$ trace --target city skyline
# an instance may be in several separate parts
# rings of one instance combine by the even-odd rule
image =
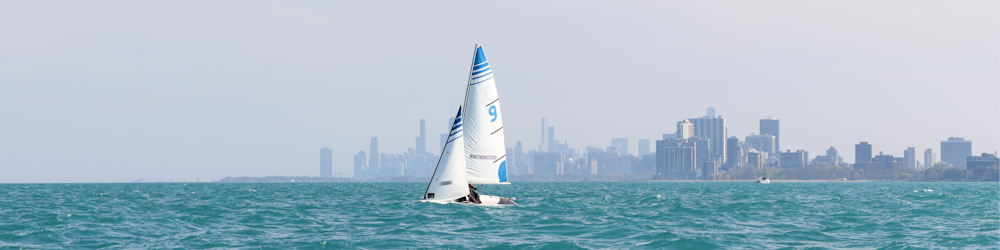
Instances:
[[[606,147],[569,145],[567,139],[555,137],[556,126],[550,126],[549,119],[542,117],[541,122],[540,139],[547,144],[540,144],[538,148],[525,151],[521,146],[523,142],[519,141],[514,148],[506,148],[511,176],[542,174],[547,175],[570,175],[617,174],[646,176],[653,175],[653,179],[690,179],[721,178],[710,174],[719,173],[724,174],[730,171],[745,171],[749,167],[755,171],[778,166],[784,169],[797,168],[819,164],[830,166],[845,165],[861,171],[869,178],[893,178],[892,171],[906,171],[926,169],[939,163],[945,163],[953,167],[964,166],[966,157],[974,156],[971,151],[972,142],[959,137],[951,137],[941,142],[939,150],[946,156],[939,162],[927,154],[935,149],[927,148],[923,160],[933,159],[930,163],[918,161],[915,147],[904,148],[902,155],[880,151],[876,155],[872,144],[864,141],[854,145],[854,162],[844,160],[835,146],[830,146],[824,154],[814,153],[812,158],[808,151],[787,149],[781,153],[777,151],[777,137],[771,134],[780,134],[780,119],[772,117],[760,118],[761,134],[750,133],[742,143],[735,135],[730,135],[722,115],[716,115],[715,107],[707,107],[706,115],[698,118],[689,118],[678,120],[675,133],[666,133],[652,145],[648,139],[636,139],[638,151],[644,153],[631,154],[629,138],[611,138]],[[359,175],[359,169],[364,168],[364,161],[355,156],[355,179],[361,180],[399,176],[422,177],[429,176],[433,168],[433,154],[416,154],[412,147],[403,154],[381,153],[382,158],[399,155],[399,165],[390,172],[379,173],[378,167],[385,169],[388,165],[382,164]],[[711,137],[727,137],[724,152],[715,152]],[[420,119],[420,132],[424,133],[424,119]],[[376,138],[372,138],[372,151],[377,147]],[[418,138],[416,146],[420,147],[422,142]],[[653,146],[654,152],[649,152],[649,146]]]
[[[816,156],[833,145],[848,162],[858,141],[870,141],[874,151],[901,157],[906,148],[931,149],[941,161],[940,142],[956,136],[972,142],[973,155],[1000,149],[1000,30],[998,2],[760,2],[719,3],[707,2],[653,2],[621,4],[600,2],[486,3],[437,4],[399,3],[387,8],[377,3],[323,2],[269,2],[251,3],[199,2],[74,3],[8,2],[0,3],[0,87],[0,182],[129,182],[143,176],[148,180],[177,179],[217,179],[227,176],[318,176],[316,149],[331,148],[332,172],[352,172],[354,155],[366,150],[372,137],[379,137],[379,152],[405,153],[420,136],[431,154],[448,118],[461,105],[468,74],[469,55],[477,42],[489,53],[499,92],[504,98],[504,127],[508,147],[520,141],[526,151],[542,145],[538,121],[545,116],[559,141],[577,149],[608,146],[612,138],[628,138],[629,150],[635,155],[639,139],[657,140],[676,131],[677,121],[705,116],[707,106],[726,119],[727,135],[742,140],[759,130],[760,118],[780,118],[780,150],[804,150]],[[419,134],[419,119],[427,119],[425,136]]]

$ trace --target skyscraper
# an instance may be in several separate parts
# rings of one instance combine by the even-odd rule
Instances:
[[[628,147],[628,138],[612,138],[611,145],[616,147],[621,155],[624,156],[629,154]]]
[[[791,152],[790,150],[786,150],[786,152],[782,152],[780,159],[780,164],[782,168],[795,168],[804,167],[807,163],[808,157],[808,153],[803,150],[798,150],[795,152]]]
[[[650,154],[650,140],[648,139],[638,139],[638,151],[639,157],[645,156]]]
[[[728,137],[727,140],[726,156],[727,162],[725,163],[726,169],[731,169],[738,168],[742,166],[743,153],[740,147],[738,138],[734,137]]]
[[[381,166],[380,155],[378,151],[378,144],[377,137],[371,137],[371,144],[369,154],[370,158],[368,162],[368,167],[367,172],[373,176],[377,174]]]
[[[935,162],[936,164],[936,157],[934,153],[933,154],[932,149],[929,148],[924,151],[924,168],[928,168],[932,167]]]
[[[365,179],[369,178],[369,175],[367,169],[365,157],[365,151],[362,150],[357,154],[354,155],[354,171],[353,175],[356,180]]]
[[[774,155],[778,153],[776,150],[775,141],[775,137],[772,135],[756,135],[752,134],[747,136],[745,140],[748,145],[752,148],[758,151],[762,152],[766,152],[770,155]]]
[[[527,165],[524,156],[524,152],[522,146],[522,142],[518,141],[514,149],[514,159],[512,159],[513,163],[512,167],[513,171],[513,175],[523,175],[528,174],[527,171],[523,171]]]
[[[327,178],[332,177],[332,150],[325,147],[320,150],[320,177],[325,177]]]
[[[545,149],[546,141],[547,137],[546,136],[546,130],[548,127],[547,123],[546,118],[542,117],[541,124],[541,134],[540,132],[541,137],[539,147],[539,151],[541,151]]]
[[[913,147],[908,147],[904,152],[905,167],[908,168],[916,168],[916,163],[915,156],[916,158],[915,152],[915,148]]]
[[[679,139],[685,139],[690,138],[694,136],[694,124],[689,121],[691,120],[687,119],[678,122],[677,125],[677,130],[675,133],[676,138]],[[666,139],[668,138],[663,138]]]
[[[422,154],[427,151],[426,150],[426,145],[425,128],[426,130],[425,123],[425,119],[420,119],[420,126],[419,137],[416,138],[416,153],[418,154]]]
[[[558,143],[555,139],[554,134],[555,134],[553,126],[549,126],[547,136],[548,134],[548,141],[547,143],[549,152],[556,151],[556,150]]]
[[[706,115],[705,117],[689,119],[693,123],[694,137],[700,137],[710,139],[710,155],[711,159],[706,160],[715,160],[719,162],[726,162],[726,158],[725,154],[727,134],[728,127],[727,129],[725,118],[721,116],[713,116],[711,117]]]
[[[971,156],[971,141],[967,141],[960,137],[951,137],[946,141],[941,141],[941,161],[952,165],[956,167],[966,165],[966,157]]]
[[[775,148],[774,152],[781,152],[780,143],[779,120],[776,118],[770,117],[766,117],[760,120],[759,130],[759,134],[766,135],[773,135],[775,138],[774,142]]]
[[[857,168],[865,166],[864,164],[870,162],[872,159],[872,145],[865,142],[861,142],[858,144],[856,144],[855,151],[855,167]]]

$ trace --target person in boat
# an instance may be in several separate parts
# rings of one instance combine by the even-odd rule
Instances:
[[[471,184],[469,184],[469,188],[471,199],[472,197],[472,202],[479,203],[481,203],[480,200],[479,194],[475,191],[479,191]]]

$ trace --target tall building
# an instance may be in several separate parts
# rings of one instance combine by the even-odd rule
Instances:
[[[915,148],[913,147],[908,147],[904,152],[905,167],[908,168],[916,168],[916,161]]]
[[[968,179],[977,180],[995,181],[1000,180],[1000,160],[994,154],[982,153],[982,156],[970,156],[966,158],[967,166],[966,175]]]
[[[872,158],[872,145],[865,142],[861,142],[858,144],[856,144],[855,151],[855,167],[863,167],[865,163],[871,162]]]
[[[774,140],[774,152],[780,152],[780,140],[779,119],[771,117],[766,117],[760,120],[759,130],[759,134],[766,135],[773,135],[775,139]]]
[[[743,164],[742,160],[743,156],[742,148],[740,148],[738,138],[734,137],[730,137],[727,139],[726,158],[727,160],[725,164],[728,169],[733,169],[741,167]]]
[[[707,116],[710,117],[715,117],[715,108],[713,107],[708,107],[707,110]]]
[[[611,145],[617,147],[618,151],[622,156],[627,155],[629,154],[628,145],[628,138],[612,138],[612,140]]]
[[[378,174],[380,169],[382,165],[380,154],[378,151],[378,144],[377,137],[371,137],[371,143],[369,153],[370,158],[368,162],[368,166],[367,171],[370,174],[374,176]]]
[[[745,138],[746,143],[752,148],[760,152],[766,152],[770,155],[777,154],[775,142],[775,137],[772,135],[757,135],[751,134]]]
[[[553,126],[549,126],[548,129],[548,134],[547,132],[548,140],[547,144],[548,146],[548,152],[553,152],[557,150],[557,147],[559,143],[555,140],[554,134],[555,134]]]
[[[670,133],[672,134],[663,134],[662,137],[663,140],[671,139],[675,139],[679,137],[674,133]]]
[[[656,174],[666,178],[690,179],[695,172],[698,166],[697,151],[697,142],[692,142],[688,140],[679,139],[656,140]]]
[[[422,154],[427,151],[426,150],[426,144],[425,129],[426,131],[425,123],[425,119],[420,119],[420,130],[419,132],[420,136],[416,138],[416,153],[418,154]]]
[[[511,162],[512,164],[507,167],[513,170],[512,174],[516,176],[517,175],[521,175],[528,173],[522,173],[521,168],[525,168],[526,164],[521,162],[525,161],[524,160],[524,152],[522,146],[522,142],[518,141],[515,146],[514,151],[513,158]]]
[[[370,177],[368,171],[366,163],[365,155],[365,151],[362,150],[357,154],[354,155],[354,171],[353,175],[356,180],[364,179],[368,179]]]
[[[798,150],[795,152],[791,152],[790,150],[786,150],[786,152],[782,152],[780,158],[780,164],[782,168],[797,168],[804,167],[807,163],[808,157],[808,153],[803,150]]]
[[[924,151],[924,168],[928,168],[932,167],[935,162],[936,164],[936,154],[931,151],[933,150],[929,148]]]
[[[678,139],[685,139],[690,138],[694,136],[694,125],[689,119],[685,119],[683,120],[678,122],[677,125],[677,130],[675,133],[675,137]]]
[[[725,119],[721,116],[706,116],[705,117],[689,119],[693,123],[694,131],[694,137],[700,137],[710,139],[710,160],[715,160],[719,162],[726,162],[726,158],[725,154],[727,134],[727,128]]]
[[[966,157],[971,156],[971,141],[967,141],[960,137],[951,137],[946,141],[941,141],[941,161],[952,165],[956,167],[966,165]]]
[[[325,147],[320,150],[320,177],[332,177],[332,150]]]
[[[541,137],[539,147],[539,149],[537,150],[541,151],[545,149],[546,141],[546,129],[548,128],[548,124],[547,123],[546,118],[542,117],[541,124],[541,134],[540,132]]]
[[[648,139],[638,139],[638,156],[641,157],[645,156],[650,154],[650,140]]]
[[[826,151],[826,155],[816,157],[811,165],[820,165],[821,163],[831,167],[839,165],[841,161],[838,155],[838,151],[832,146]]]

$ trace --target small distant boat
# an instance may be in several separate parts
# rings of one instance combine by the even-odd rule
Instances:
[[[762,176],[757,179],[757,183],[762,184],[769,184],[770,182],[770,180],[766,177]]]
[[[446,203],[459,203],[485,205],[517,205],[512,199],[478,193],[474,185],[499,185],[510,184],[507,179],[504,133],[499,98],[491,68],[480,45],[476,44],[463,106],[459,108],[440,158],[421,202]]]

